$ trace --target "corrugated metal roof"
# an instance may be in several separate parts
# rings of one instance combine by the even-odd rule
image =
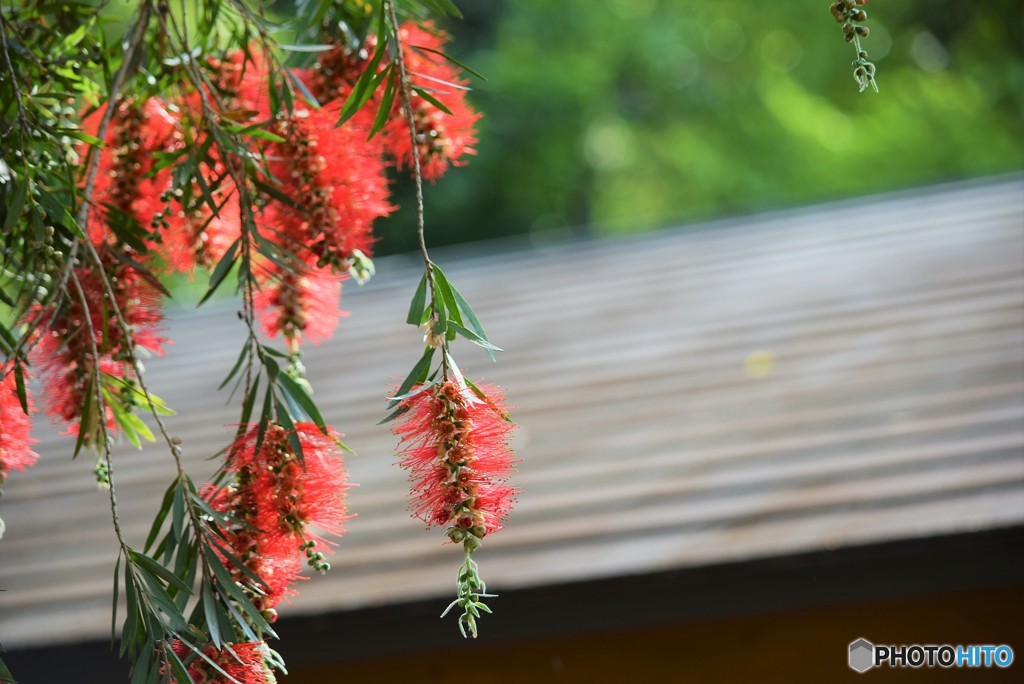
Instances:
[[[478,557],[486,580],[501,590],[1021,524],[1024,512],[1024,179],[1013,177],[718,222],[622,240],[488,244],[434,254],[485,321],[492,339],[509,351],[493,366],[477,348],[459,349],[458,359],[471,376],[502,384],[518,408],[521,499],[505,530],[488,541]],[[418,357],[420,334],[402,322],[420,267],[414,258],[382,258],[375,281],[364,287],[346,286],[345,305],[351,312],[332,342],[307,351],[305,360],[323,412],[360,454],[350,458],[352,519],[328,575],[303,584],[300,595],[283,614],[325,612],[447,595],[452,589],[458,552],[405,513],[405,474],[392,464],[395,440],[380,420],[389,379],[401,378]],[[11,476],[0,509],[8,527],[0,557],[0,641],[14,647],[101,637],[108,628],[114,544],[105,494],[95,490],[87,458],[70,461],[71,442],[38,428],[40,463],[30,472]],[[204,459],[222,447],[238,409],[213,390],[237,355],[243,329],[230,307],[222,305],[171,314],[169,355],[149,362],[149,385],[179,412],[169,421],[197,478],[213,469]],[[154,444],[142,452],[120,449],[115,464],[120,504],[128,536],[139,546],[173,471],[166,452]]]

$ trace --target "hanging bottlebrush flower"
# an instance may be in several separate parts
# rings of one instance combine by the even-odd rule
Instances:
[[[102,276],[94,266],[80,266],[73,271],[84,296],[85,308],[79,296],[71,296],[57,309],[33,309],[28,319],[29,325],[38,327],[38,343],[33,352],[33,360],[42,370],[47,412],[69,424],[70,434],[78,434],[82,425],[86,426],[85,443],[94,443],[99,420],[94,384],[98,379],[106,394],[107,409],[105,420],[108,431],[115,430],[115,412],[110,403],[115,400],[128,412],[138,399],[132,387],[133,357],[140,349],[151,354],[162,354],[166,340],[158,333],[162,319],[160,292],[134,268],[117,259],[109,248],[102,245],[98,251],[104,267]],[[119,310],[132,335],[131,341],[126,340],[103,283],[104,274],[112,290]],[[93,344],[100,355],[98,362],[101,377],[97,378]]]
[[[448,537],[458,543],[470,536],[480,539],[500,529],[517,493],[506,481],[514,470],[514,455],[507,442],[514,426],[502,406],[503,398],[495,387],[481,386],[482,399],[469,389],[459,389],[454,382],[449,381],[411,396],[402,403],[408,410],[394,432],[402,438],[399,447],[402,467],[408,469],[413,482],[411,507],[414,514],[430,526],[448,526]]]
[[[107,243],[114,245],[121,241],[121,236],[130,233],[138,234],[159,227],[162,205],[161,197],[170,186],[170,174],[166,172],[151,174],[155,152],[164,150],[172,142],[176,123],[168,109],[157,98],[149,98],[142,104],[126,99],[116,105],[105,139],[105,147],[98,151],[99,159],[93,192],[94,211],[89,212],[88,237],[97,246]],[[94,135],[105,110],[101,108],[83,120],[83,131]]]
[[[38,456],[30,447],[37,441],[30,436],[31,425],[29,416],[25,413],[18,397],[14,373],[10,372],[0,382],[0,486],[4,483],[9,472],[13,470],[22,471],[36,463]],[[33,406],[29,397],[29,411]]]
[[[422,178],[433,181],[442,176],[450,165],[458,166],[465,163],[464,155],[474,154],[477,140],[475,126],[481,115],[471,108],[466,100],[467,83],[458,68],[439,54],[449,37],[429,23],[421,27],[413,23],[405,23],[398,34],[412,87],[411,102]],[[397,106],[386,131],[387,146],[400,169],[413,169],[413,147],[407,117]],[[448,111],[442,109],[434,102],[440,102]]]
[[[447,526],[446,534],[452,542],[463,544],[466,555],[458,576],[458,597],[449,608],[458,605],[464,611],[458,624],[463,633],[477,634],[476,619],[489,609],[480,599],[489,595],[471,556],[485,536],[500,530],[518,491],[506,482],[514,469],[515,458],[508,441],[513,426],[503,406],[504,399],[496,388],[485,386],[471,389],[446,381],[439,385],[414,392],[401,403],[406,410],[394,431],[400,438],[400,464],[411,472],[411,512],[430,526]]]
[[[291,349],[297,349],[302,336],[315,344],[330,338],[342,316],[348,315],[340,309],[342,276],[334,275],[329,268],[319,268],[302,264],[291,270],[285,271],[275,264],[270,267],[267,279],[255,296],[256,311],[265,332],[272,338],[282,334],[288,342]]]
[[[296,109],[294,116],[277,122],[273,131],[286,141],[269,145],[267,151],[271,174],[280,181],[283,191],[294,203],[271,202],[264,211],[261,219],[270,237],[286,251],[303,258],[308,251],[315,258],[317,267],[331,267],[335,272],[344,273],[358,260],[371,252],[373,242],[372,227],[374,221],[389,214],[395,208],[390,204],[381,144],[378,138],[367,140],[367,131],[353,122],[340,127],[336,126],[339,114],[336,105],[320,109]]]
[[[197,267],[213,268],[241,234],[241,220],[237,193],[224,165],[219,162],[201,165],[203,180],[216,206],[216,212],[201,196],[200,184],[194,179],[190,180],[190,193],[172,193],[165,196],[166,202],[161,219],[166,223],[158,250],[171,270],[189,274]]]
[[[240,523],[228,531],[234,553],[266,586],[253,587],[256,594],[254,603],[262,610],[272,610],[288,590],[288,585],[297,578],[303,557],[317,571],[324,572],[329,568],[320,549],[329,549],[332,543],[312,530],[311,526],[333,536],[341,536],[348,516],[345,505],[346,473],[338,453],[337,436],[329,428],[326,436],[315,424],[302,422],[289,429],[271,423],[262,434],[259,425],[247,426],[229,450],[227,468],[235,480],[212,498],[211,504],[218,510],[231,514]],[[244,585],[252,585],[236,567],[237,580]]]

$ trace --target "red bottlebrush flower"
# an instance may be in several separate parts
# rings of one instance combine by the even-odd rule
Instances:
[[[400,465],[409,470],[413,484],[411,511],[429,526],[449,525],[448,535],[454,541],[462,541],[468,534],[478,538],[500,530],[518,491],[506,482],[514,469],[515,457],[507,442],[513,427],[503,407],[504,398],[496,387],[480,386],[483,397],[466,388],[461,389],[449,380],[405,399],[402,404],[407,410],[393,432],[400,437]]]
[[[263,212],[263,222],[268,228],[268,234],[286,250],[305,260],[311,253],[319,267],[329,266],[337,272],[347,270],[350,260],[358,253],[369,254],[373,243],[372,224],[378,218],[388,215],[393,209],[389,202],[387,182],[379,138],[367,141],[367,131],[350,121],[342,127],[335,127],[339,114],[338,107],[332,106],[318,110],[296,109],[293,118],[278,122],[274,131],[287,141],[269,145],[267,150],[271,173],[281,182],[283,191],[299,204],[297,208],[273,201]]]
[[[298,346],[301,336],[316,344],[329,338],[337,326],[339,318],[348,314],[340,310],[342,276],[334,275],[329,268],[318,268],[304,264],[291,272],[284,272],[276,265],[271,267],[269,276],[255,297],[256,312],[264,329],[271,338],[282,333],[292,346]]]
[[[412,105],[422,176],[431,182],[442,176],[450,165],[458,166],[464,164],[463,155],[475,154],[474,146],[477,141],[475,126],[480,117],[467,103],[465,95],[467,82],[453,64],[431,50],[442,50],[448,39],[447,34],[436,29],[429,23],[422,27],[410,22],[402,26],[399,37],[401,42],[407,70],[412,84],[427,91],[450,110],[452,114],[447,114],[414,92]],[[385,132],[388,147],[400,169],[413,169],[413,148],[406,115],[397,105]]]
[[[276,549],[278,542],[293,543],[296,548],[309,539],[322,540],[307,529],[311,524],[332,535],[342,535],[347,518],[344,496],[347,488],[346,475],[342,460],[336,455],[337,449],[334,435],[325,435],[312,423],[297,423],[294,433],[302,447],[301,461],[289,441],[289,432],[281,426],[271,425],[267,430],[259,451],[254,451],[258,435],[258,426],[251,426],[230,450],[229,467],[236,473],[249,468],[255,475],[250,486],[256,505],[256,527],[261,530],[268,547]]]
[[[30,436],[31,425],[29,416],[24,413],[17,395],[14,373],[10,372],[0,383],[0,485],[5,481],[8,471],[15,470],[22,471],[36,463],[38,456],[30,447],[37,441]],[[31,398],[29,398],[29,409],[32,410]]]
[[[343,45],[335,45],[332,49],[319,53],[314,68],[303,73],[303,81],[320,103],[327,103],[332,101],[345,99],[367,65],[376,43],[376,36],[370,36],[364,49],[355,54]]]
[[[159,335],[159,326],[162,320],[160,292],[133,268],[116,259],[110,248],[104,245],[99,248],[101,259],[120,311],[133,335],[134,349],[127,348],[120,325],[114,314],[101,279],[93,266],[80,266],[74,271],[84,293],[95,337],[94,341],[100,356],[100,373],[119,378],[129,378],[133,372],[128,356],[141,350],[155,354],[162,354],[166,339]],[[70,424],[69,432],[77,434],[78,424],[95,371],[92,343],[89,338],[85,312],[73,288],[72,294],[61,308],[56,310],[33,310],[28,319],[29,325],[37,327],[40,338],[33,352],[34,361],[42,370],[47,399],[47,412]],[[106,417],[108,429],[114,430],[113,414],[108,410]]]
[[[207,497],[216,510],[229,513],[241,522],[225,531],[233,552],[266,586],[254,587],[241,571],[227,564],[235,579],[249,588],[254,605],[262,611],[272,611],[282,599],[290,594],[290,587],[299,577],[304,556],[316,570],[324,571],[329,567],[323,560],[323,552],[312,550],[319,546],[329,549],[332,544],[310,529],[311,525],[331,535],[341,535],[348,517],[345,506],[346,473],[335,443],[335,434],[325,435],[312,423],[298,423],[293,433],[275,424],[268,426],[259,450],[255,448],[259,433],[259,425],[248,426],[230,449],[227,466],[235,480],[228,486]],[[295,451],[288,437],[297,438],[302,448],[301,459]]]
[[[244,123],[251,120],[266,120],[271,118],[274,113],[270,111],[269,90],[269,77],[266,57],[258,46],[252,45],[246,50],[236,50],[228,54],[222,59],[211,59],[209,63],[214,72],[213,79],[218,89],[218,99],[225,109],[221,113],[224,117],[239,123]]]
[[[190,273],[197,266],[213,268],[241,234],[241,221],[238,200],[232,180],[220,177],[227,173],[219,161],[213,170],[205,169],[204,179],[214,199],[219,208],[216,216],[207,203],[197,200],[200,196],[199,185],[193,181],[193,200],[198,203],[191,211],[184,207],[178,199],[172,200],[169,213],[166,217],[167,225],[163,232],[161,245],[157,248],[170,268],[181,273]],[[220,179],[216,184],[212,179]]]
[[[220,651],[211,645],[201,650],[206,657],[217,664],[221,671],[240,684],[274,684],[277,680],[267,663],[268,648],[264,642],[246,642],[226,645]],[[195,658],[188,667],[188,673],[194,684],[219,684],[226,681],[224,675],[203,658]],[[181,642],[174,642],[171,647],[182,660],[193,652]],[[175,684],[185,684],[180,681]]]
[[[262,584],[255,587],[249,577],[223,556],[225,566],[235,581],[247,590],[254,606],[263,612],[266,619],[272,622],[276,619],[275,607],[284,599],[294,594],[292,585],[301,578],[302,556],[296,548],[282,548],[276,545],[279,539],[267,537],[255,524],[258,516],[257,503],[252,485],[254,476],[250,468],[237,472],[235,481],[226,487],[218,489],[207,485],[202,494],[214,510],[231,515],[243,523],[233,525],[223,531],[232,554],[243,563],[250,572],[261,580]]]
[[[153,165],[153,152],[165,149],[171,142],[176,123],[168,109],[156,98],[150,98],[141,105],[133,101],[122,101],[116,107],[106,134],[106,147],[98,152],[100,156],[92,198],[98,208],[90,212],[88,227],[89,238],[97,246],[105,243],[116,244],[117,239],[108,224],[131,217],[144,228],[150,227],[160,216],[164,203],[161,197],[170,186],[170,172],[165,170],[150,178],[146,178]],[[105,110],[101,108],[83,120],[83,131],[95,135]]]

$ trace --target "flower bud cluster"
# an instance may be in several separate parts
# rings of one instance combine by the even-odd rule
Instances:
[[[854,69],[853,75],[862,92],[870,86],[877,91],[878,87],[875,78],[876,66],[867,59],[868,55],[860,46],[860,38],[869,36],[870,29],[862,24],[867,18],[867,12],[862,8],[869,0],[836,0],[829,8],[836,21],[842,25],[845,41],[849,43],[853,43],[857,52],[857,56],[852,65]]]

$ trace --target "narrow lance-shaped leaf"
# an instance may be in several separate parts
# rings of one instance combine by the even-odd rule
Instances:
[[[431,104],[448,115],[452,115],[452,111],[445,105],[432,95],[425,89],[421,87],[414,87],[413,90],[419,95]]]
[[[22,411],[27,415],[29,412],[26,389],[22,365],[16,362],[14,368],[16,391]]]
[[[479,337],[476,333],[454,322],[449,322],[449,328],[454,330],[459,334],[488,351],[496,351],[500,352],[504,350]]]
[[[172,498],[177,487],[177,480],[168,487],[162,500],[157,514],[152,524],[143,549],[148,552],[157,538],[160,530],[170,511]]]
[[[422,322],[426,306],[427,292],[427,286],[426,273],[421,278],[411,301],[406,321],[408,323],[415,326],[419,326]]]
[[[180,590],[190,594],[192,593],[191,588],[178,577],[155,560],[144,554],[134,551],[130,551],[131,560],[140,565],[152,574],[157,576],[168,584],[176,587]]]
[[[425,51],[437,54],[465,71],[482,80],[488,80],[482,74],[466,64],[440,50],[424,46],[409,46],[413,49],[420,51]]]
[[[386,24],[383,18],[384,13],[382,10],[378,27],[377,40],[374,56],[357,81],[342,108],[339,117],[338,125],[342,124],[352,117],[369,99],[381,80],[377,71],[386,50],[387,42]]]
[[[323,417],[311,396],[291,377],[287,373],[279,375],[278,382],[285,391],[289,395],[298,403],[302,410],[318,427],[325,434],[327,434],[327,428]]]
[[[209,288],[197,305],[200,306],[212,296],[230,271],[235,262],[239,250],[241,238],[237,238],[230,246],[216,266],[211,277]]]
[[[368,140],[373,138],[387,123],[391,115],[395,94],[399,87],[398,81],[399,81],[398,73],[393,64],[387,67],[382,78],[387,80],[384,92],[378,111],[368,137]]]
[[[486,342],[490,343],[489,339],[480,320],[459,290],[446,278],[442,271],[442,277],[448,285],[460,311],[464,320],[464,325],[475,333],[480,338]],[[492,351],[488,349],[488,353],[493,362],[494,358]]]
[[[399,397],[405,394],[416,384],[424,382],[429,372],[435,348],[430,346],[425,349],[424,353],[400,386],[395,396]],[[393,408],[402,400],[393,398],[389,404],[389,408]]]

